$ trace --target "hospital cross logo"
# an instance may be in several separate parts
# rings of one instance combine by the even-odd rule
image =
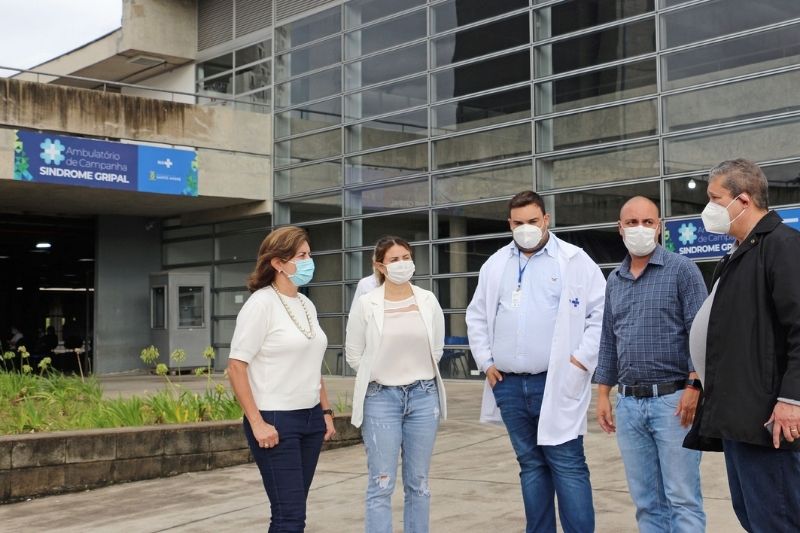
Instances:
[[[51,139],[47,138],[39,145],[42,150],[40,154],[41,159],[47,164],[52,164],[59,165],[64,161],[65,157],[63,153],[66,148],[57,138],[54,143]]]
[[[681,224],[678,230],[679,234],[679,241],[684,245],[691,245],[696,241],[697,237],[696,233],[697,227],[691,222],[687,224]]]

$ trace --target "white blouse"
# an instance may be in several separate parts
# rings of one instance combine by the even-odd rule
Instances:
[[[400,301],[384,300],[384,321],[378,357],[371,371],[371,380],[387,386],[397,386],[410,384],[418,380],[429,380],[435,377],[427,331],[414,297]]]
[[[248,378],[258,410],[279,411],[305,409],[316,406],[320,400],[321,365],[327,345],[327,337],[319,325],[315,307],[308,298],[301,294],[294,297],[280,295],[301,327],[307,331],[311,326],[314,336],[309,340],[292,319],[273,288],[265,287],[253,293],[238,314],[229,357],[248,363]],[[305,309],[310,317],[310,324]]]

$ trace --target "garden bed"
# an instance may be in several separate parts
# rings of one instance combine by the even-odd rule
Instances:
[[[202,471],[248,463],[251,458],[240,420],[163,425],[143,427],[66,431],[0,436],[0,504],[34,497],[95,488],[113,484],[175,475],[188,472]],[[322,449],[329,449],[361,443],[360,431],[351,425],[349,416],[335,418],[337,436]]]

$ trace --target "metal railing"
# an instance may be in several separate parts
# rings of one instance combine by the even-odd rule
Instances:
[[[211,96],[201,93],[181,91],[128,83],[74,75],[49,73],[37,70],[16,68],[0,65],[0,74],[4,71],[9,71],[17,73],[8,76],[1,75],[0,78],[5,77],[11,78],[21,74],[31,74],[36,76],[35,83],[48,83],[60,79],[66,79],[92,83],[96,85],[88,90],[99,90],[103,92],[109,92],[109,88],[126,88],[169,95],[170,99],[154,97],[153,99],[164,100],[181,103],[189,103],[176,101],[176,97],[190,97],[196,100],[192,103],[204,105],[230,105],[234,107],[244,108],[250,106],[261,109],[256,112],[267,113],[271,112],[271,105],[267,103],[261,103],[221,96]],[[43,77],[48,79],[42,81]]]

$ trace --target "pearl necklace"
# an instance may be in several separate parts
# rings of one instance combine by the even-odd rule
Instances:
[[[298,329],[307,339],[311,339],[315,337],[313,326],[310,315],[303,301],[302,297],[298,296],[299,301],[303,309],[307,319],[308,329],[303,328],[298,320],[293,313],[275,284],[273,282],[271,286],[278,296],[278,297],[287,313]]]

